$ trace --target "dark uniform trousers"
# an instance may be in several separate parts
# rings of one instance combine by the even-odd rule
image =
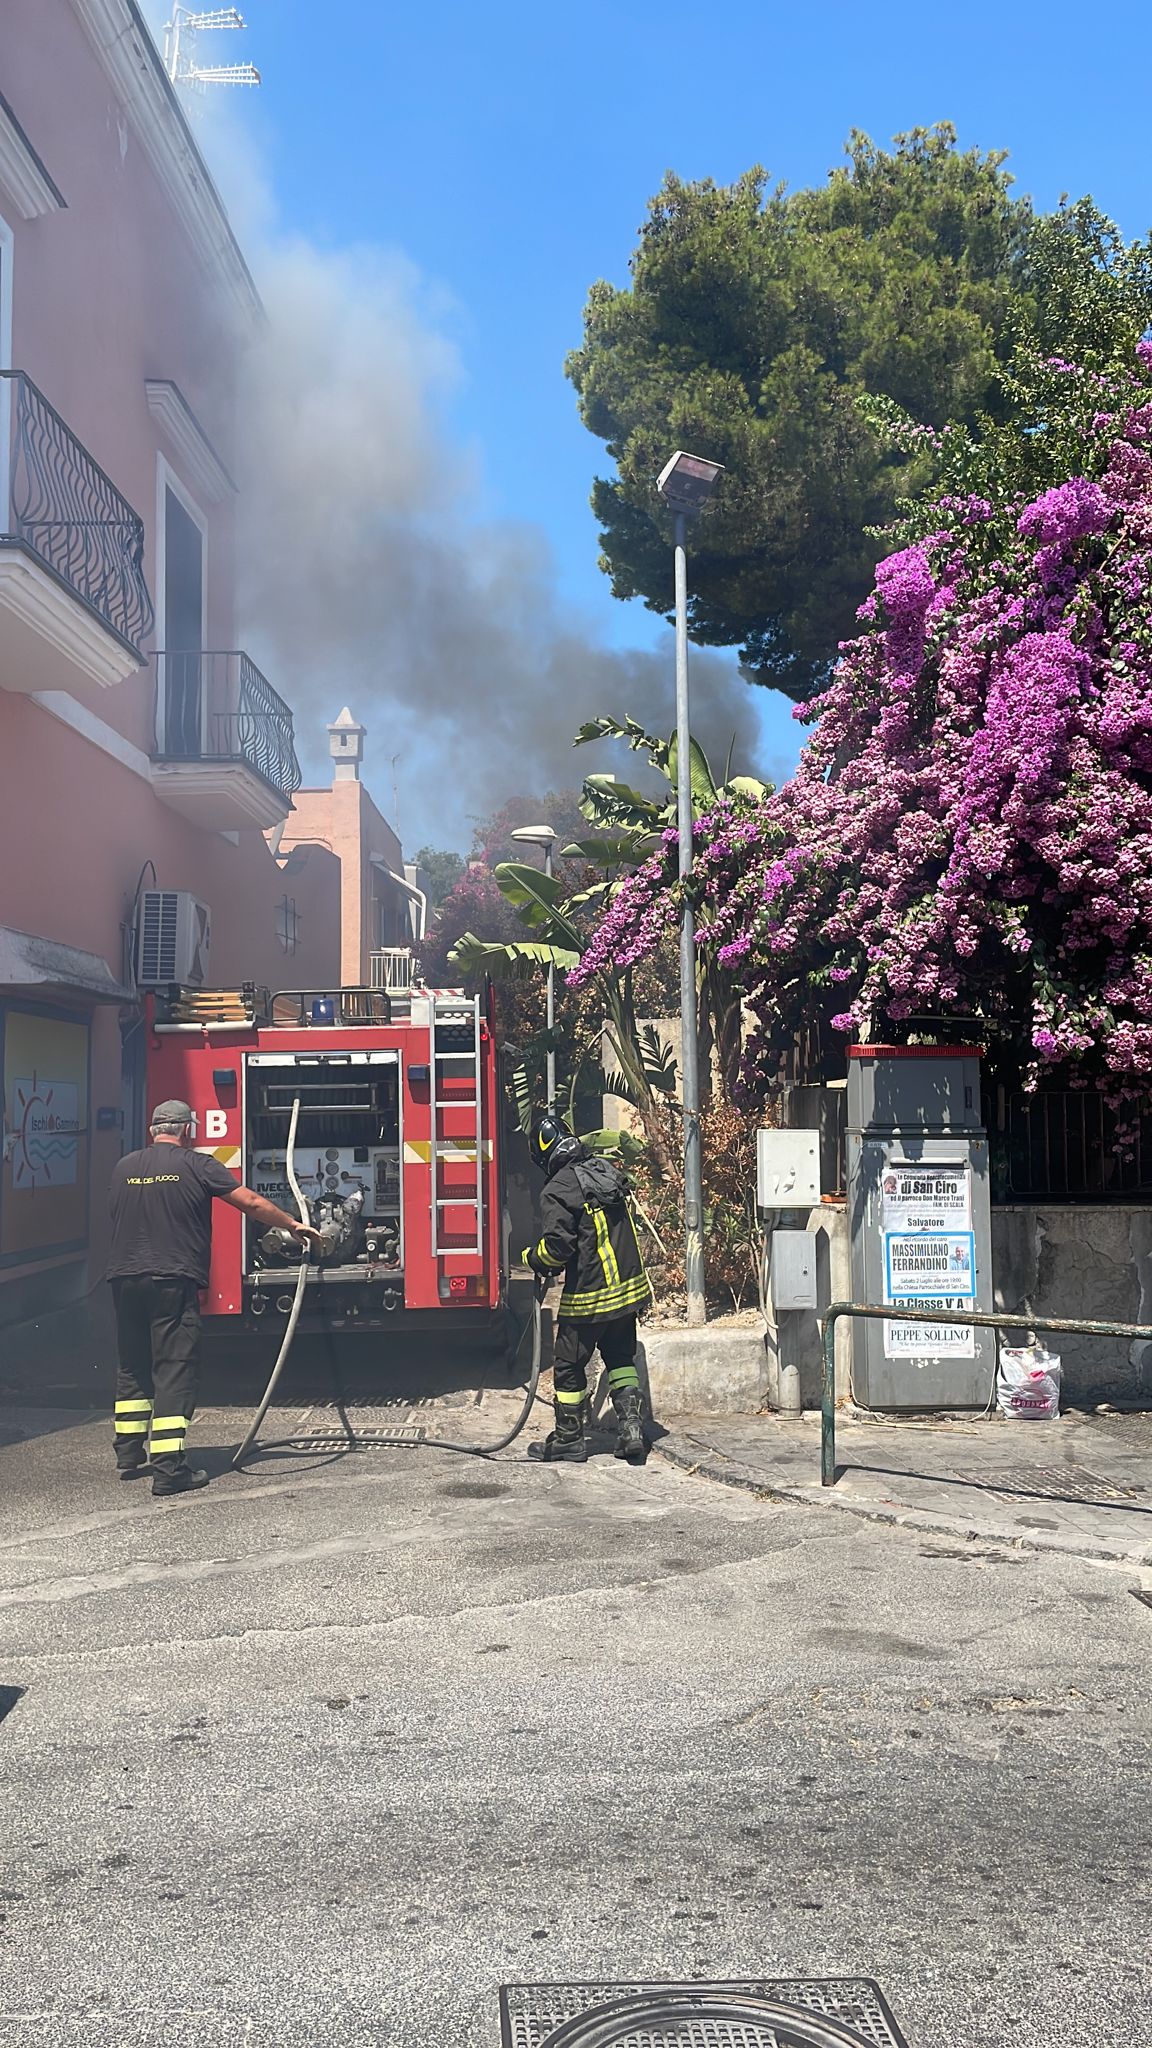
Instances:
[[[186,1437],[194,1412],[198,1378],[201,1325],[198,1285],[187,1277],[162,1276],[117,1278],[111,1282],[118,1329],[119,1366],[115,1410],[115,1446],[118,1465],[131,1467],[142,1463],[146,1439],[152,1467],[161,1472],[176,1472],[185,1464]]]
[[[553,1352],[555,1397],[560,1406],[578,1406],[585,1400],[587,1389],[587,1367],[598,1348],[607,1371],[610,1391],[614,1394],[641,1387],[635,1362],[637,1346],[637,1319],[634,1313],[615,1318],[580,1320],[558,1317]]]

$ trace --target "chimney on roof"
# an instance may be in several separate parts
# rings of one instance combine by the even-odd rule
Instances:
[[[334,723],[328,726],[330,752],[333,762],[333,782],[360,780],[366,728],[355,721],[349,708],[345,706]]]

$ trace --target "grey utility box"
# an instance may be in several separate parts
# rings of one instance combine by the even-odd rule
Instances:
[[[924,1320],[856,1320],[853,1325],[853,1389],[860,1404],[885,1410],[982,1409],[988,1402],[995,1369],[995,1332],[948,1323],[947,1310],[992,1308],[988,1149],[980,1118],[979,1053],[970,1049],[861,1047],[850,1050],[848,1098],[848,1195],[854,1300],[871,1305],[924,1306]]]
[[[757,1131],[757,1207],[763,1211],[812,1208],[821,1200],[819,1131],[813,1130],[766,1128]]]
[[[817,1306],[817,1243],[814,1235],[802,1230],[775,1229],[772,1233],[770,1243],[770,1291],[773,1307],[778,1311],[815,1310]]]
[[[847,1127],[849,1131],[914,1133],[967,1132],[981,1133],[980,1053],[965,1048],[858,1048],[853,1048],[848,1075]]]

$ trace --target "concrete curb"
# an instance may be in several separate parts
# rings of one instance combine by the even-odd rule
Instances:
[[[1055,1534],[1015,1536],[964,1517],[935,1514],[915,1509],[890,1508],[815,1485],[802,1487],[768,1481],[765,1477],[713,1450],[703,1450],[670,1432],[652,1443],[652,1450],[692,1475],[752,1493],[760,1499],[795,1505],[833,1509],[870,1522],[908,1529],[917,1533],[948,1536],[1017,1551],[1044,1552],[1152,1569],[1152,1544],[1136,1549]]]

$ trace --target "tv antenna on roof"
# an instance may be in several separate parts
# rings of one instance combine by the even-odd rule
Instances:
[[[260,72],[250,63],[202,67],[195,61],[196,41],[200,33],[228,30],[242,30],[247,25],[236,7],[195,11],[177,3],[165,28],[164,61],[169,78],[174,85],[200,90],[209,85],[260,85]]]

